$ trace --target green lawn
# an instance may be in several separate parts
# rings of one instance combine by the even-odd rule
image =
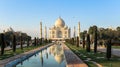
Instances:
[[[86,61],[83,60],[87,60],[87,58],[90,58],[92,62],[93,61],[94,61],[100,64],[104,67],[120,67],[120,57],[112,56],[112,57],[109,62],[106,58],[106,54],[101,52],[97,52],[95,55],[93,51],[89,52],[86,52],[86,50],[80,47],[78,47],[71,45],[67,43],[66,44],[72,51],[86,63],[87,63],[89,67],[98,67],[96,65],[90,62]]]
[[[45,45],[44,43],[43,45],[35,46],[24,47],[22,51],[20,48],[17,48],[15,53],[11,50],[6,50],[4,54],[4,55],[1,56],[0,54],[0,60],[2,60],[16,55],[29,51],[37,48]]]

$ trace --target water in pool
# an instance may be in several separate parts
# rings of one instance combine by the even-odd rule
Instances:
[[[64,53],[61,45],[55,45],[48,47],[48,48],[41,51],[35,55],[34,55],[26,60],[16,65],[15,67],[66,67],[66,61],[65,63]]]

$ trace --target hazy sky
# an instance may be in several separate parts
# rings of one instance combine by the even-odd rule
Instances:
[[[87,29],[91,26],[93,25],[97,25],[99,27],[107,27],[111,26],[115,27],[120,26],[120,0],[0,0],[0,31],[1,31],[11,26],[15,31],[22,31],[27,33],[33,37],[35,36],[39,36],[39,24],[41,20],[43,22],[43,26],[45,26],[49,27],[53,26],[56,20],[59,16],[61,16],[67,25],[72,28],[78,24],[78,21],[80,21],[81,25],[81,29],[82,31]]]

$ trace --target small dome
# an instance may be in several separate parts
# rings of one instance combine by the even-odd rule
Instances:
[[[65,29],[69,28],[67,27],[69,26],[64,26]]]
[[[64,27],[65,25],[65,23],[63,19],[59,17],[56,21],[55,24],[56,27]]]

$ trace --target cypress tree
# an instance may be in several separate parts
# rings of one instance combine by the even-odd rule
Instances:
[[[36,47],[36,36],[34,39],[34,44]]]
[[[37,45],[39,45],[39,38],[37,38]]]
[[[22,39],[22,34],[20,37],[20,42],[21,50],[23,50],[23,46]]]
[[[90,52],[90,38],[89,34],[87,34],[87,38],[86,45],[86,51],[89,52]]]
[[[12,41],[13,47],[13,52],[16,52],[16,38],[14,34],[13,36],[13,41],[12,39],[13,43]]]
[[[29,39],[27,37],[27,47],[29,47]]]
[[[4,34],[2,32],[0,39],[1,37],[1,55],[5,54],[4,53],[5,43],[4,37]]]
[[[83,34],[83,38],[82,45],[83,43],[83,48],[85,48],[85,34]]]
[[[36,36],[36,47],[38,44],[38,38]]]
[[[40,46],[40,39],[38,37],[38,43]]]
[[[76,41],[77,43],[77,47],[79,47],[79,37],[78,36]]]
[[[39,39],[39,46],[40,44],[40,37]]]
[[[108,40],[107,41],[107,47],[106,52],[106,56],[108,60],[111,58],[111,48],[112,42],[111,44],[111,39],[110,39]]]
[[[97,27],[95,27],[94,34],[94,53],[98,52],[97,51]]]
[[[47,39],[45,39],[45,43],[47,43]]]
[[[42,45],[42,38],[40,38],[40,45]]]
[[[72,46],[74,43],[74,38],[72,38]]]
[[[72,45],[76,45],[76,37],[74,37],[74,44]]]
[[[40,45],[42,45],[42,41],[40,37]]]

